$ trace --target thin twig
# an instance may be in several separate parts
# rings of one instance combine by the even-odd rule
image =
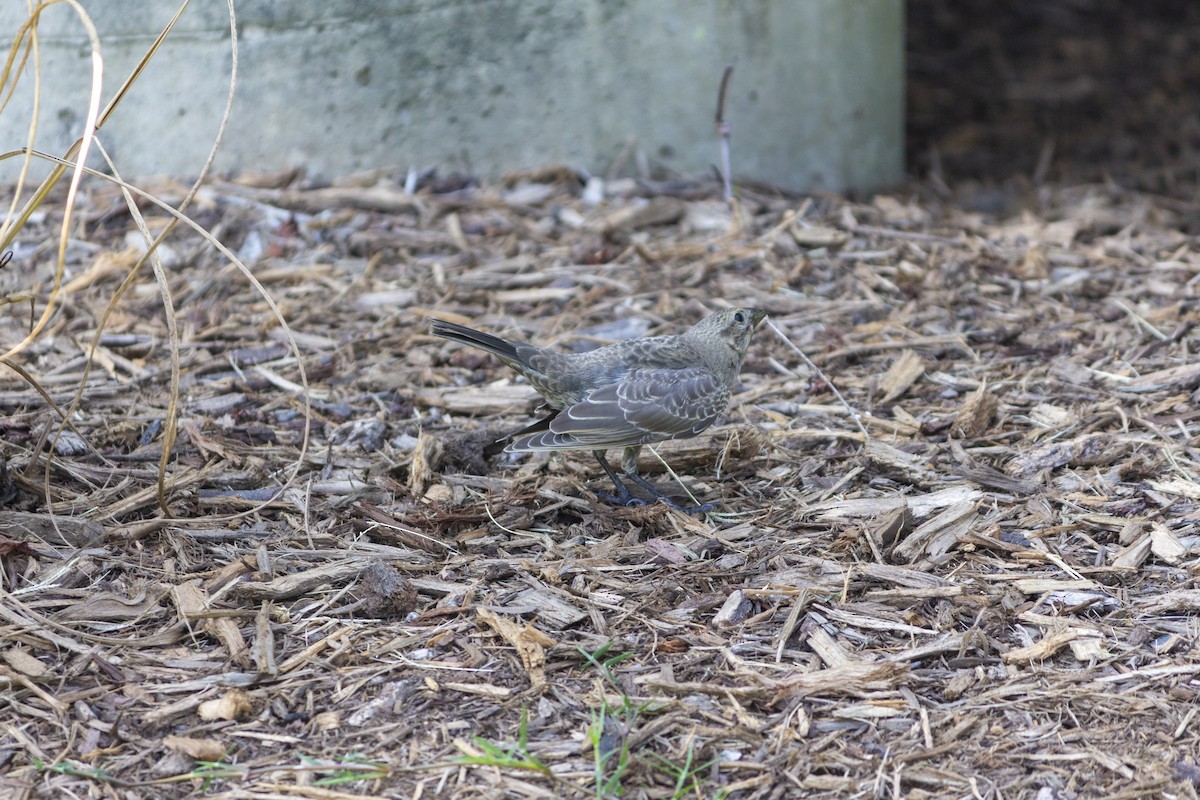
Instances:
[[[793,343],[768,319],[767,324],[775,334],[793,350],[803,361],[811,369],[828,385],[841,404],[845,407],[864,438],[864,443],[870,439],[869,435],[860,418],[860,413],[850,405],[827,375],[810,360],[804,352]]]
[[[733,203],[733,192],[731,175],[730,152],[731,126],[725,117],[725,106],[727,91],[735,64],[730,63],[725,68],[720,85],[715,120],[716,128],[721,144],[721,166],[724,185],[724,198],[727,203]]]

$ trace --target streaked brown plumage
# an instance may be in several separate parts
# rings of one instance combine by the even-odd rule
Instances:
[[[549,416],[513,434],[507,451],[591,450],[617,488],[617,501],[628,505],[637,502],[604,457],[606,448],[623,447],[623,473],[660,499],[670,502],[639,475],[635,464],[642,445],[663,440],[695,436],[712,424],[725,408],[754,331],[766,312],[755,308],[729,308],[713,313],[682,334],[627,340],[579,354],[564,354],[531,345],[518,343],[442,320],[432,319],[432,333],[492,353],[529,380],[553,411]]]

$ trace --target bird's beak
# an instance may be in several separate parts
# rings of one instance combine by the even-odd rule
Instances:
[[[756,328],[767,315],[766,311],[762,309],[751,309],[751,317],[754,329]]]

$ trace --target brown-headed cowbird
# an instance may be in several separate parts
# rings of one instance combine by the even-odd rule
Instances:
[[[579,354],[564,354],[531,345],[517,343],[444,320],[432,319],[432,333],[494,354],[526,378],[543,397],[551,413],[547,417],[511,435],[508,451],[591,450],[616,487],[615,501],[627,505],[639,504],[604,457],[606,448],[624,447],[622,466],[625,475],[662,501],[675,505],[637,473],[637,458],[642,444],[695,436],[713,424],[726,406],[753,333],[766,312],[756,308],[728,308],[713,313],[682,334],[627,340]]]

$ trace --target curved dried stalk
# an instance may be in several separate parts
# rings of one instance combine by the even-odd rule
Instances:
[[[304,407],[305,425],[297,459],[293,469],[284,482],[285,487],[293,483],[301,468],[308,449],[311,426],[311,406],[310,389],[301,351],[277,303],[264,286],[247,266],[231,251],[213,235],[189,217],[150,193],[114,176],[106,175],[88,167],[83,167],[83,171],[90,176],[106,181],[156,206],[201,236],[235,267],[239,270],[265,302],[280,325],[292,354],[296,359]],[[236,519],[255,513],[267,504],[266,502],[248,510],[224,516],[220,519]],[[34,151],[36,157],[55,163],[66,163],[55,156]],[[135,269],[145,262],[146,255],[135,265]],[[1,159],[13,154],[0,154]]]
[[[146,253],[138,260],[119,286],[102,314],[91,342],[80,380],[79,389],[69,409],[72,413],[81,402],[102,333],[111,315],[145,263],[149,258],[160,289],[168,331],[171,371],[168,405],[162,436],[162,448],[157,485],[157,497],[160,508],[166,516],[171,516],[166,497],[166,476],[170,457],[178,432],[179,389],[181,382],[181,363],[175,309],[166,276],[156,249],[175,229],[181,217],[173,217],[156,238],[151,234],[137,205],[129,191],[121,185],[121,191],[136,225],[147,243]],[[210,171],[228,126],[236,90],[238,62],[236,15],[232,0],[227,0],[231,35],[231,72],[225,105],[216,136],[200,172],[176,210],[181,214],[191,204]],[[119,100],[156,50],[187,4],[185,2],[113,100]],[[120,181],[119,170],[100,144],[100,150],[114,176]]]
[[[91,82],[83,135],[71,149],[61,163],[42,184],[15,220],[0,232],[0,250],[6,249],[32,213],[42,202],[67,168],[74,168],[65,204],[53,284],[44,311],[24,339],[0,356],[0,361],[6,361],[26,348],[38,337],[53,315],[63,275],[72,214],[83,175],[82,169],[92,145],[100,114],[99,110],[103,65],[98,34],[92,21],[77,0],[58,0],[69,4],[75,11],[88,35],[92,57]],[[40,75],[37,45],[38,37],[36,23],[48,3],[37,7],[20,31],[29,36],[35,59],[35,75]],[[28,171],[31,148],[26,148],[26,155],[14,203]],[[31,121],[29,139],[31,143],[36,132],[36,115]],[[40,79],[35,79],[35,93],[40,93]],[[19,47],[19,39],[12,47]]]
[[[0,159],[22,156],[24,161],[7,223],[0,230],[0,249],[11,242],[68,168],[74,170],[63,222],[55,279],[46,308],[25,339],[0,357],[0,361],[17,371],[49,402],[62,421],[54,440],[69,426],[69,417],[80,405],[103,330],[123,296],[133,284],[145,263],[149,259],[162,295],[170,345],[171,375],[169,399],[162,439],[163,445],[156,495],[163,513],[170,516],[167,498],[167,471],[177,432],[181,362],[175,311],[164,269],[156,250],[181,220],[201,234],[245,274],[278,319],[297,362],[303,389],[306,421],[299,460],[284,486],[295,480],[308,445],[310,407],[307,379],[298,346],[276,303],[247,268],[207,232],[200,228],[183,213],[192,202],[211,169],[229,121],[236,89],[238,57],[236,15],[232,0],[227,0],[230,21],[232,66],[226,102],[216,137],[199,175],[176,210],[122,180],[115,165],[94,135],[104,125],[170,33],[190,0],[185,0],[103,110],[98,110],[103,61],[100,55],[98,37],[90,19],[75,0],[53,0],[72,4],[88,31],[93,53],[92,89],[84,134],[61,159],[35,151],[32,146],[36,132],[36,112],[31,123],[28,148],[0,155]],[[28,373],[10,360],[36,339],[54,313],[64,267],[66,237],[80,180],[86,174],[110,181],[119,187],[135,222],[147,242],[147,251],[132,267],[105,308],[91,342],[78,389],[68,409],[60,409]],[[22,67],[32,55],[35,66],[35,82],[39,80],[37,22],[49,2],[36,7],[18,33],[0,78],[0,92],[7,81],[20,52]],[[18,214],[15,209],[31,163],[35,157],[56,165]],[[152,236],[133,198],[137,194],[171,214],[171,220],[157,236]],[[108,177],[85,167],[86,156],[94,143],[114,174]],[[40,100],[40,83],[35,83],[35,112]],[[48,488],[50,460],[46,464],[45,482]],[[253,513],[257,508],[231,516],[235,517]],[[8,97],[15,91],[16,80],[12,81]]]
[[[25,47],[34,53],[34,106],[25,158],[9,212],[0,228],[0,250],[5,250],[71,164],[57,166],[42,183],[14,220],[17,202],[23,188],[29,166],[32,161],[40,96],[40,66],[36,25],[42,11],[57,2],[70,2],[80,15],[89,33],[94,65],[103,63],[99,53],[99,39],[90,19],[75,0],[53,0],[38,6],[18,32],[0,78],[0,89],[7,82],[10,74],[18,74],[28,60],[28,54],[23,57],[16,73],[10,69],[16,55],[27,35],[30,43]],[[146,67],[175,25],[191,0],[184,0],[176,12],[95,120],[93,125],[85,126],[84,135],[73,143],[62,158],[68,162],[73,159],[80,164],[85,163],[87,158],[75,158],[82,152],[85,156],[96,131],[102,128]],[[89,98],[89,112],[99,101],[100,74],[93,68],[93,91]],[[8,95],[0,106],[0,113],[15,90],[17,81],[14,76]],[[69,213],[64,220],[65,227]]]

